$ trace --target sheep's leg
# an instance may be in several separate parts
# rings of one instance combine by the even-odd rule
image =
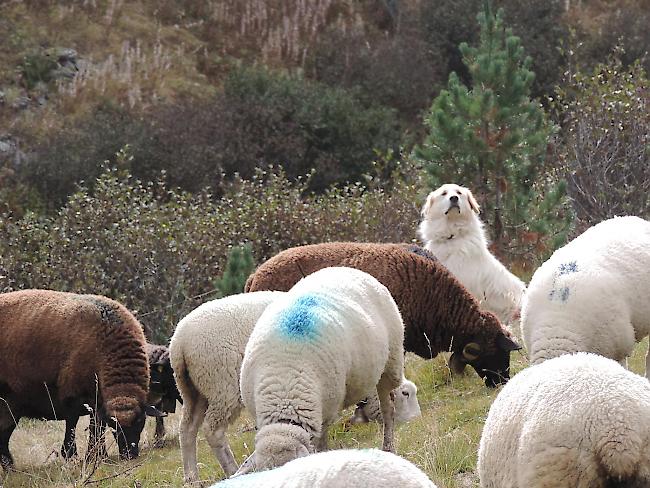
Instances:
[[[108,455],[105,442],[104,433],[106,425],[93,414],[90,415],[89,434],[89,442],[86,457],[89,459],[102,459],[108,457]]]
[[[207,406],[207,400],[199,395],[192,396],[186,395],[184,399],[180,426],[179,437],[184,470],[185,483],[194,483],[199,481],[197,462],[197,450],[196,441],[199,428],[203,422]]]
[[[14,465],[13,459],[9,451],[9,440],[16,426],[18,419],[14,419],[16,423],[12,422],[0,431],[0,466],[6,471],[12,469]]]
[[[383,423],[383,441],[382,450],[390,452],[395,452],[393,441],[394,433],[394,394],[392,391],[392,382],[386,380],[383,375],[377,386],[377,392],[379,400]]]
[[[66,424],[65,429],[65,435],[62,447],[61,448],[61,456],[66,459],[77,456],[76,437],[76,427],[79,417],[80,416],[74,416],[65,419]]]
[[[229,477],[237,471],[238,467],[233,454],[226,437],[226,431],[227,425],[221,425],[216,429],[212,429],[208,427],[204,430],[207,442],[208,442],[227,477]]]
[[[153,445],[156,449],[164,446],[164,439],[166,434],[163,417],[156,417],[155,419],[156,425],[154,437],[154,441]]]
[[[322,425],[321,430],[319,436],[315,438],[315,448],[317,452],[323,452],[328,450],[328,425]]]

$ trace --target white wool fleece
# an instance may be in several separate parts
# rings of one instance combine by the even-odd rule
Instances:
[[[389,392],[400,385],[403,375],[403,324],[397,306],[387,289],[370,275],[357,269],[334,267],[322,269],[302,279],[285,295],[270,305],[257,322],[246,348],[241,373],[241,391],[244,404],[255,418],[259,431],[255,444],[260,442],[265,426],[275,423],[301,427],[311,434],[314,446],[304,446],[310,451],[325,447],[328,426],[337,420],[341,410],[365,398],[375,388],[384,408],[390,413],[384,421],[384,449],[392,450],[393,407]],[[254,469],[272,467],[260,452]]]
[[[628,371],[615,361],[594,354],[578,353],[558,357],[530,367],[518,374],[505,385],[491,406],[483,431],[479,449],[478,468],[482,488],[647,488],[650,484],[650,383],[644,378]]]
[[[650,223],[637,217],[620,217],[604,221],[591,228],[556,252],[536,271],[530,283],[522,312],[522,333],[532,364],[566,353],[583,351],[596,353],[622,362],[631,354],[636,342],[650,334]],[[648,373],[648,358],[646,358],[646,376]]]
[[[394,454],[374,449],[348,450],[331,451],[312,455],[294,460],[276,469],[237,477],[215,484],[213,488],[251,488],[255,487],[274,488],[437,488],[419,468],[408,461]]]
[[[182,415],[179,433],[186,483],[198,481],[196,450],[196,441],[198,430],[205,419],[205,435],[226,474],[231,475],[238,469],[225,435],[229,424],[238,417],[243,406],[240,396],[239,375],[245,346],[257,320],[267,306],[276,299],[283,296],[283,292],[263,291],[236,295],[204,303],[181,320],[176,328],[170,344],[170,358],[179,391],[183,399]]]

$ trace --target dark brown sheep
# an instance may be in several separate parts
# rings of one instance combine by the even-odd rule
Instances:
[[[405,349],[424,358],[432,358],[442,351],[452,351],[450,362],[453,369],[459,369],[465,363],[470,364],[485,381],[486,385],[491,387],[506,382],[509,377],[509,352],[521,348],[492,313],[480,310],[478,303],[456,278],[430,254],[418,251],[417,246],[398,244],[342,243],[325,243],[292,248],[284,251],[266,261],[248,278],[244,291],[274,290],[287,291],[302,277],[319,269],[331,266],[346,266],[359,269],[372,275],[388,288],[400,309],[405,325]]]
[[[74,430],[67,427],[76,425],[79,417],[92,412],[88,452],[103,455],[97,443],[107,425],[114,429],[120,455],[124,458],[137,456],[139,439],[145,420],[145,404],[148,392],[149,372],[142,326],[124,306],[105,297],[58,292],[46,290],[24,290],[0,295],[0,452],[0,463],[6,470],[14,464],[8,448],[10,437],[21,417],[66,420],[66,438],[64,442],[63,455],[75,454]]]

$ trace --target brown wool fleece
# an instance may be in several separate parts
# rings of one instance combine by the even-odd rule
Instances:
[[[484,352],[492,355],[496,350],[495,340],[498,334],[510,335],[493,314],[480,310],[478,303],[457,279],[430,254],[414,252],[415,246],[400,244],[352,243],[324,243],[291,248],[282,252],[263,263],[247,280],[245,291],[276,290],[287,291],[302,277],[329,266],[346,266],[359,269],[372,275],[388,288],[397,304],[405,324],[405,350],[415,353],[424,358],[432,358],[441,352],[451,350],[458,351],[469,342],[480,342]]]
[[[83,404],[94,405],[96,397],[104,406],[108,415],[116,418],[123,426],[129,426],[141,411],[148,393],[149,369],[144,347],[145,339],[141,325],[129,311],[119,303],[102,296],[82,295],[45,290],[24,290],[0,295],[0,385],[14,417],[40,417],[48,419],[61,419],[84,409]],[[0,406],[0,428],[12,415]]]

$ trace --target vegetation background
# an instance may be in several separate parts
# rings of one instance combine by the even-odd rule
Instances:
[[[485,0],[215,0],[200,2],[185,0],[7,0],[0,3],[0,292],[34,287],[104,295],[120,300],[138,315],[150,340],[164,344],[180,318],[204,301],[224,294],[239,269],[226,269],[227,257],[244,244],[257,264],[288,246],[335,240],[414,241],[423,196],[446,179],[473,187],[487,212],[483,216],[497,256],[524,279],[562,242],[607,217],[624,214],[650,215],[650,90],[648,86],[650,3],[646,0],[493,0],[492,5],[503,9],[501,26],[494,32],[506,59],[517,59],[523,73],[489,87],[492,94],[523,79],[518,94],[544,130],[530,133],[528,122],[507,126],[524,136],[510,144],[523,155],[511,160],[494,159],[501,173],[479,173],[475,163],[497,146],[490,135],[459,157],[460,144],[439,128],[456,120],[452,109],[439,116],[445,93],[480,95],[488,79],[480,70],[481,24],[476,20]],[[473,486],[476,443],[492,396],[473,376],[451,381],[442,362],[410,361],[425,407],[422,423],[402,427],[400,449],[443,487]],[[128,465],[102,466],[97,472],[19,450],[18,462],[29,474],[4,480],[8,487],[41,483],[145,485],[180,481],[180,454],[176,447],[147,453],[143,467],[119,474]],[[373,445],[375,426],[336,430],[341,445]],[[498,95],[490,110],[477,97],[479,110],[466,110],[480,122],[498,119],[505,106]],[[34,421],[24,425],[34,433],[12,440],[12,449],[20,449],[46,427]],[[233,430],[240,454],[250,447],[251,434]],[[206,478],[217,479],[214,460],[205,457]],[[503,208],[489,199],[496,194],[507,196]],[[451,150],[430,152],[430,148],[445,141]],[[109,472],[119,476],[99,482]]]

